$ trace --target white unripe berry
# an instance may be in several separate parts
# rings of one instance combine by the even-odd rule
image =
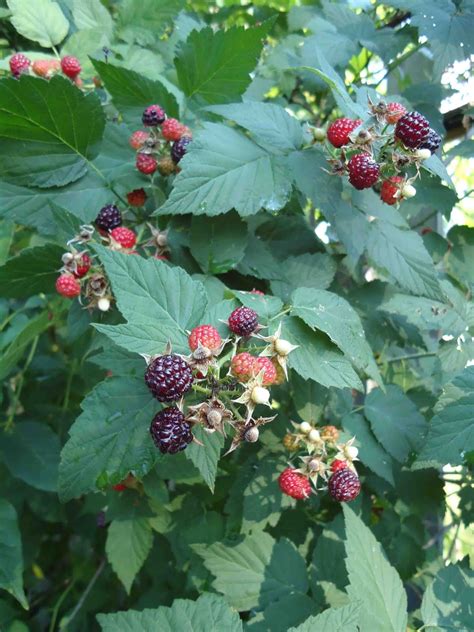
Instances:
[[[423,160],[429,159],[431,155],[431,151],[429,149],[425,148],[426,149],[420,149],[416,150],[415,154],[418,159]]]
[[[320,142],[324,141],[326,138],[326,133],[324,129],[322,128],[318,128],[318,127],[312,129],[313,139],[314,137],[315,141]]]
[[[110,301],[107,297],[103,297],[98,300],[98,301],[97,305],[99,310],[105,312],[107,312],[110,308]]]
[[[308,437],[308,439],[312,442],[316,442],[320,440],[320,434],[318,430],[314,429],[313,429],[309,432]]]
[[[401,195],[402,197],[407,199],[412,198],[416,195],[416,191],[415,187],[409,184],[406,184],[402,187],[401,191]]]
[[[279,355],[283,356],[287,356],[291,351],[293,346],[292,345],[289,341],[282,339],[277,339],[275,342],[275,349]]]
[[[256,404],[268,404],[270,400],[270,394],[269,390],[263,387],[259,386],[255,386],[252,390],[251,395],[251,400]]]
[[[259,437],[259,432],[258,428],[255,426],[250,428],[245,432],[244,437],[245,441],[250,442],[252,443],[257,441]]]
[[[358,452],[359,452],[358,448],[354,446],[347,446],[344,451],[345,454],[347,458],[353,460],[358,456]]]
[[[302,422],[300,425],[300,431],[304,434],[308,434],[312,429],[311,425],[307,422]]]

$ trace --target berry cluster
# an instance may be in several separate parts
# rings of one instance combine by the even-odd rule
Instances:
[[[151,175],[157,171],[163,176],[167,176],[179,172],[178,164],[185,154],[192,137],[191,130],[175,118],[167,117],[163,108],[158,105],[150,105],[143,111],[142,122],[147,130],[137,130],[129,138],[130,146],[137,151],[136,166],[139,171],[147,175]]]
[[[145,374],[145,382],[155,399],[170,405],[159,411],[152,421],[150,431],[154,443],[161,452],[172,454],[184,450],[195,439],[191,428],[198,423],[208,432],[219,432],[226,436],[226,426],[233,428],[233,439],[228,453],[233,451],[243,442],[256,442],[259,437],[259,427],[272,421],[274,417],[254,417],[254,411],[258,405],[270,406],[270,391],[266,388],[277,383],[280,370],[285,379],[287,355],[296,347],[287,341],[280,338],[281,326],[271,336],[261,336],[257,312],[247,307],[238,307],[229,316],[227,323],[230,337],[225,340],[213,325],[203,324],[196,327],[189,333],[188,342],[191,354],[186,356],[173,353],[169,345],[162,356],[149,357]],[[189,398],[186,409],[184,403],[184,397]]]
[[[312,129],[315,141],[321,142],[327,139],[331,147],[339,151],[330,148],[331,156],[329,160],[333,173],[337,175],[348,175],[350,184],[358,190],[374,187],[380,192],[380,197],[386,204],[394,205],[417,194],[413,183],[420,175],[420,165],[438,149],[441,143],[441,137],[432,129],[424,116],[417,112],[408,112],[402,104],[394,102],[386,104],[382,102],[375,105],[369,102],[372,118],[364,125],[361,119],[339,118],[328,127],[326,134],[321,128]],[[391,131],[387,131],[390,126],[395,126]]]
[[[12,75],[16,78],[23,74],[29,74],[30,70],[34,75],[48,79],[61,72],[79,86],[77,87],[82,87],[82,81],[79,76],[82,69],[79,60],[73,56],[66,56],[60,59],[47,58],[32,61],[22,53],[16,53],[9,59],[9,64]]]
[[[283,440],[283,445],[294,457],[298,456],[301,463],[300,468],[290,467],[286,468],[280,475],[278,480],[280,488],[283,493],[298,500],[303,500],[309,498],[310,494],[320,490],[328,489],[332,498],[339,502],[347,502],[353,500],[360,494],[361,484],[353,463],[357,460],[358,450],[353,444],[354,438],[343,444],[338,443],[339,437],[339,431],[335,426],[329,425],[323,426],[319,429],[307,422],[299,424],[293,424],[294,431],[286,435]],[[323,482],[323,486],[318,488],[318,478]]]

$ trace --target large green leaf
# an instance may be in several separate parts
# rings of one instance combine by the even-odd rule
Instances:
[[[377,382],[382,382],[381,377],[374,359],[372,350],[366,340],[364,330],[358,314],[350,304],[343,298],[331,292],[303,287],[295,291],[292,296],[292,313],[300,318],[313,329],[325,332],[330,338],[344,353],[357,368],[364,371]]]
[[[151,104],[158,104],[162,106],[170,117],[179,117],[179,109],[175,98],[160,81],[150,79],[132,70],[94,59],[92,63],[99,74],[107,90],[111,95],[113,102],[131,129],[136,129],[142,126],[141,120],[144,109]]]
[[[111,37],[113,29],[113,21],[111,16],[100,0],[74,0],[73,5],[73,16],[75,24],[79,30],[97,29]]]
[[[157,407],[142,379],[118,377],[109,379],[99,384],[86,398],[82,403],[83,411],[69,430],[70,437],[62,450],[59,474],[59,494],[64,501],[77,497],[87,492],[96,491],[120,482],[132,471],[136,471],[139,476],[146,474],[155,461],[156,451],[149,435],[149,426]]]
[[[474,573],[464,561],[454,565],[446,566],[439,571],[425,592],[421,607],[421,615],[424,625],[429,632],[433,630],[447,632],[454,630],[467,632],[472,626],[473,613],[472,608],[472,597],[474,593]]]
[[[50,0],[36,0],[29,2],[24,2],[24,0],[8,0],[7,4],[11,12],[11,21],[16,30],[27,39],[38,42],[43,48],[51,48],[55,45],[59,44],[66,36],[69,30],[69,24],[57,2]]]
[[[48,81],[38,78],[23,76],[18,80],[13,78],[4,80],[0,83],[0,166],[5,178],[14,180],[16,185],[25,185],[29,187],[42,187],[63,186],[77,180],[87,172],[91,160],[97,156],[105,125],[105,117],[98,97],[92,93],[85,95],[66,78],[58,76]]]
[[[115,572],[124,586],[127,593],[130,593],[132,584],[137,574],[144,563],[151,549],[153,541],[153,533],[150,524],[146,518],[137,518],[130,520],[114,520],[108,528],[106,545],[105,547],[107,558]]]
[[[474,366],[469,366],[445,386],[442,394],[435,407],[435,414],[431,420],[427,436],[416,463],[417,467],[439,466],[444,464],[459,465],[463,463],[465,455],[474,449],[474,426],[472,422],[474,415]]]
[[[287,632],[358,632],[360,607],[359,602],[338,608],[333,608],[326,610],[320,614],[309,618],[302,624],[294,628],[292,628]]]
[[[287,175],[284,157],[274,155],[265,150],[239,131],[222,124],[204,123],[202,127],[189,147],[188,152],[180,163],[182,170],[175,180],[173,189],[169,198],[159,210],[159,214],[174,214],[215,215],[227,212],[233,208],[242,216],[253,215],[263,208],[273,211],[281,209],[286,202],[291,188]]]
[[[54,291],[55,283],[62,265],[61,257],[66,248],[51,244],[22,250],[19,255],[9,260],[0,269],[0,283],[3,297],[18,298],[28,297],[42,292],[49,293]]]
[[[180,87],[188,98],[195,101],[199,105],[206,104],[231,103],[237,100],[250,83],[250,73],[255,67],[263,46],[263,40],[268,30],[269,24],[265,23],[258,27],[232,27],[226,31],[222,30],[213,31],[211,27],[192,31],[185,42],[180,48],[175,63]]]
[[[315,332],[298,318],[294,317],[284,319],[283,335],[293,343],[300,346],[289,355],[289,366],[305,379],[313,380],[327,387],[333,386],[339,388],[354,388],[362,390],[362,385],[349,360],[329,341],[325,335]]]
[[[234,546],[219,542],[207,547],[196,545],[194,547],[202,558],[206,567],[215,577],[213,584],[216,590],[224,594],[229,603],[238,610],[248,610],[257,606],[262,607],[291,592],[306,593],[308,584],[304,560],[297,551],[292,543],[285,539],[276,542],[269,534],[259,531],[247,537]]]
[[[474,284],[474,273],[472,263],[474,255],[474,228],[466,226],[454,226],[448,233],[447,238],[451,245],[446,257],[446,263],[449,273],[463,285]]]
[[[235,267],[243,257],[247,244],[247,226],[234,210],[224,216],[210,218],[201,216],[193,217],[191,224],[191,239],[190,246],[191,252],[200,265],[203,271],[209,274],[222,274]]]
[[[151,355],[162,353],[168,342],[171,342],[175,351],[184,353],[188,351],[186,331],[199,323],[205,309],[207,301],[206,293],[202,284],[194,280],[181,268],[172,268],[160,261],[114,252],[102,247],[97,247],[100,257],[105,267],[119,309],[128,322],[117,326],[95,325],[98,330],[106,334],[117,344],[130,351]]]
[[[15,508],[10,503],[3,499],[0,499],[0,557],[1,561],[0,568],[0,589],[6,590],[18,600],[24,608],[28,608],[28,604],[24,593],[22,576],[23,570],[23,564],[22,545]]]
[[[60,444],[58,436],[44,423],[24,421],[16,424],[11,433],[0,433],[0,458],[5,464],[13,476],[22,480],[36,489],[52,492],[57,490],[58,469],[60,454]]]
[[[415,405],[402,390],[398,385],[388,385],[385,393],[379,389],[372,390],[367,397],[365,403],[364,414],[370,422],[373,432],[386,451],[399,461],[404,462],[412,451],[417,451],[422,444],[428,428],[426,421]]]
[[[162,34],[165,27],[181,9],[184,3],[184,0],[142,0],[138,2],[135,0],[123,0],[120,4],[120,9],[118,13],[118,28],[121,39],[131,43],[135,41],[144,46],[153,44],[157,42]]]
[[[204,594],[196,601],[176,599],[170,608],[163,606],[155,610],[149,609],[97,615],[98,620],[103,632],[175,632],[179,631],[194,632],[242,632],[242,623],[237,612],[233,611],[222,597],[212,594]]]
[[[214,492],[214,488],[217,469],[221,451],[224,444],[224,439],[222,435],[216,432],[211,434],[205,432],[201,426],[197,426],[193,433],[196,437],[203,445],[199,445],[195,443],[190,444],[185,452],[186,456],[195,466],[198,469],[207,485],[209,486],[212,492]]]
[[[360,632],[372,632],[376,630],[387,632],[405,632],[407,623],[407,599],[404,587],[397,572],[388,562],[380,545],[370,530],[348,505],[343,505],[346,531],[346,565],[350,582],[347,588],[347,593],[352,601],[361,603],[359,622]]]
[[[301,255],[288,257],[281,266],[281,278],[277,280],[272,280],[271,285],[272,291],[282,297],[285,301],[289,301],[292,292],[298,288],[307,288],[326,289],[331,283],[336,273],[337,265],[334,259],[328,255],[323,253],[306,253]]]

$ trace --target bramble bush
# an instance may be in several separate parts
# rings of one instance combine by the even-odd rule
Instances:
[[[0,631],[207,632],[384,632],[473,630],[474,577],[468,558],[473,513],[474,413],[474,229],[468,203],[472,110],[463,102],[474,28],[473,0],[302,1],[100,0],[1,0],[0,5],[0,350],[2,421],[0,431]]]

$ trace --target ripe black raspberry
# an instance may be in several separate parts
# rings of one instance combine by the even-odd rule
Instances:
[[[350,469],[345,467],[334,472],[331,476],[328,483],[330,495],[339,502],[348,502],[353,500],[359,495],[361,488],[361,484],[358,476]]]
[[[109,231],[119,226],[121,226],[122,222],[122,216],[120,211],[115,204],[110,204],[103,207],[100,211],[95,221],[96,225],[102,230]]]
[[[442,140],[439,134],[434,130],[430,128],[427,138],[420,144],[419,149],[429,149],[432,154],[436,152],[440,145]]]
[[[401,141],[406,147],[414,149],[418,148],[427,138],[430,130],[429,123],[426,118],[416,111],[412,111],[407,113],[398,120],[395,129],[395,137]]]
[[[158,105],[151,105],[145,109],[142,116],[142,121],[145,126],[150,127],[156,127],[164,122],[166,115],[164,110]]]
[[[150,426],[150,432],[157,448],[163,453],[174,454],[185,449],[191,442],[193,438],[190,425],[187,423],[183,414],[178,408],[173,406],[161,410],[154,418]]]
[[[187,147],[192,140],[188,137],[183,137],[174,143],[171,149],[171,155],[172,159],[177,165],[180,161],[186,153]]]
[[[192,370],[189,364],[182,358],[175,354],[159,356],[148,365],[145,375],[145,382],[155,398],[162,402],[168,402],[177,400],[190,389],[193,382]]]
[[[243,306],[234,310],[231,314],[228,320],[228,326],[232,332],[240,336],[248,336],[257,329],[258,321],[258,314],[253,309]]]
[[[352,156],[348,163],[349,181],[356,189],[360,190],[371,187],[378,179],[380,172],[380,167],[368,153],[360,153]]]

